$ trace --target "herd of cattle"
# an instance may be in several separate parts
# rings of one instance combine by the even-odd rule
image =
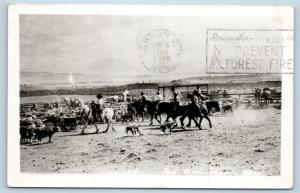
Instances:
[[[74,106],[69,106],[62,100],[59,104],[58,102],[52,103],[46,103],[42,105],[33,104],[21,105],[20,112],[20,140],[21,144],[30,143],[36,143],[41,144],[43,138],[47,138],[50,143],[52,137],[55,132],[76,130],[77,128],[92,124],[96,125],[102,123],[106,123],[107,120],[97,120],[96,124],[94,118],[88,114],[86,115],[92,117],[91,119],[85,118],[82,105]],[[144,116],[151,115],[151,123],[154,116],[158,122],[162,123],[161,118],[157,119],[157,112],[152,114],[150,108],[146,108],[141,101],[136,101],[131,103],[119,102],[112,103],[108,101],[107,105],[111,107],[114,112],[113,117],[114,121],[125,123],[139,121],[139,115],[144,121]],[[213,108],[214,111],[221,111],[225,113],[228,110],[232,112],[232,105],[238,105],[233,103],[224,105],[220,108]],[[167,128],[171,130],[173,128],[178,125],[175,120],[174,121],[170,123],[161,124],[161,129],[164,133]],[[125,127],[126,133],[130,132],[133,134],[140,133],[139,128],[133,124],[129,124],[132,126]],[[171,106],[163,103],[159,105],[163,108]],[[150,102],[154,108],[158,107],[157,103]],[[178,116],[173,117],[174,113],[173,112],[170,117],[174,119]],[[195,120],[191,116],[187,115],[190,119]],[[166,110],[167,116],[170,116]],[[97,125],[96,127],[98,132]]]
[[[110,126],[113,130],[113,122],[120,122],[124,123],[140,121],[138,117],[142,118],[142,123],[144,120],[144,116],[149,116],[151,125],[153,124],[153,120],[156,120],[160,125],[162,131],[165,132],[168,128],[170,131],[177,126],[176,118],[180,117],[181,126],[185,126],[183,122],[186,117],[190,118],[187,126],[190,126],[192,119],[197,127],[201,130],[201,123],[203,118],[207,119],[211,128],[211,122],[209,117],[215,112],[221,111],[223,115],[227,112],[232,113],[234,108],[238,106],[240,102],[237,98],[230,98],[219,100],[209,100],[204,103],[204,108],[200,108],[193,106],[190,102],[187,104],[176,106],[171,102],[144,101],[138,100],[129,102],[125,102],[106,100],[107,108],[95,114],[91,105],[92,104],[85,104],[81,99],[61,97],[63,98],[60,102],[39,104],[21,104],[20,111],[20,144],[37,142],[38,144],[42,144],[42,139],[47,137],[50,143],[54,133],[60,131],[68,131],[75,130],[80,127],[82,128],[82,133],[84,133],[84,129],[89,125],[95,125],[96,129],[96,132],[98,132],[97,124],[106,123],[108,124],[106,132]],[[270,91],[267,88],[259,91],[255,91],[255,101],[258,101],[261,107],[263,99],[268,107],[268,100],[273,100],[274,98]],[[125,128],[126,133],[130,132],[133,134],[140,133],[139,128],[132,124],[127,125]],[[166,115],[165,121],[162,121],[161,115]],[[251,105],[251,101],[249,99],[247,106]],[[107,111],[110,115],[106,115]],[[169,122],[171,118],[173,121]]]

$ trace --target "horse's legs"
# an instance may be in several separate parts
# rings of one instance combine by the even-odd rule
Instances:
[[[156,120],[160,125],[161,123],[161,116],[159,121],[158,119],[158,114],[156,112],[154,115]]]
[[[110,121],[105,118],[104,117],[106,124],[107,122],[107,126],[106,130],[102,131],[104,132],[108,132],[110,125]]]
[[[131,122],[134,122],[134,118],[132,117],[130,117]]]
[[[150,122],[150,126],[153,125],[153,113],[151,113]]]
[[[206,115],[205,118],[208,120],[210,128],[212,128],[212,126],[210,118]]]
[[[84,134],[84,132],[88,124],[88,121],[85,121],[87,122],[83,125],[82,129],[81,134]]]
[[[198,124],[196,119],[194,118],[196,117],[191,117],[190,120],[191,118],[194,122],[196,126],[197,128],[198,126]]]
[[[161,115],[162,114],[158,114],[159,116],[160,122],[160,124],[162,119]]]
[[[143,123],[144,121],[144,112],[141,113],[142,121]]]
[[[51,143],[52,143],[51,140],[52,135],[50,133],[48,142]]]
[[[190,127],[191,125],[191,117],[188,117],[189,121],[187,125],[187,127]]]
[[[167,117],[165,121],[166,124],[169,120],[170,116],[168,114]]]
[[[184,120],[186,116],[182,116],[180,119],[181,125],[181,127],[184,127]]]
[[[99,131],[98,126],[97,128],[97,123],[94,124],[96,128],[96,132],[94,133],[98,133]]]
[[[114,122],[110,121],[111,123],[111,127],[114,132],[115,130],[113,126],[113,123]]]
[[[203,118],[203,116],[200,116],[200,120],[198,126],[198,127],[201,131],[201,125]]]

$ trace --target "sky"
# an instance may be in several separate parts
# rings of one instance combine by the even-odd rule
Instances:
[[[21,15],[20,20],[20,63],[21,71],[40,72],[67,73],[100,74],[111,75],[115,76],[124,75],[137,76],[137,75],[170,76],[177,77],[178,75],[187,76],[192,75],[196,76],[205,73],[205,36],[201,36],[196,34],[205,34],[205,29],[199,28],[199,25],[195,25],[191,17],[179,17],[127,16],[99,16],[85,15],[81,16],[71,15]],[[143,64],[141,56],[140,48],[146,35],[157,29],[167,29],[179,40],[182,46],[179,57],[175,61],[177,67],[171,72],[162,74],[148,70]]]
[[[235,7],[233,10],[220,7],[212,10],[203,8],[198,16],[171,16],[131,15],[68,15],[26,14],[20,15],[20,70],[24,72],[39,72],[73,74],[78,73],[93,77],[97,77],[97,81],[102,80],[115,80],[118,76],[118,81],[135,79],[139,81],[143,81],[143,76],[153,80],[178,79],[186,77],[197,77],[206,75],[206,43],[207,29],[290,29],[293,21],[280,12],[280,8],[273,7],[272,11],[267,11],[263,12],[264,8],[259,8],[263,10],[255,12],[258,8]],[[171,51],[171,61],[175,62],[176,66],[173,70],[165,73],[153,72],[145,67],[145,61],[149,64],[154,57],[142,57],[141,47],[144,47],[147,34],[151,34],[158,29],[163,29],[167,30],[172,34],[172,38],[167,37],[170,43],[174,38],[180,42],[180,53],[176,49]],[[151,53],[154,49],[149,49],[146,53]],[[48,79],[40,75],[40,79]],[[150,39],[156,39],[152,35]],[[224,50],[230,53],[231,50]],[[172,57],[177,53],[176,57]]]

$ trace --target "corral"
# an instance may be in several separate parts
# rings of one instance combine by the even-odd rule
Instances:
[[[192,91],[200,86],[203,94],[207,94],[210,100],[229,101],[235,98],[239,99],[238,105],[234,107],[234,112],[228,114],[216,113],[211,117],[213,128],[210,129],[207,122],[203,121],[203,131],[194,126],[184,129],[176,128],[172,134],[165,133],[160,130],[159,125],[150,126],[146,115],[146,122],[136,121],[130,124],[139,125],[143,135],[130,136],[125,133],[125,128],[129,123],[124,124],[115,120],[115,130],[107,133],[101,133],[106,129],[102,123],[98,125],[100,134],[92,134],[96,131],[93,125],[89,125],[86,130],[87,135],[80,135],[80,125],[70,132],[61,132],[55,133],[51,144],[43,140],[43,145],[33,145],[27,144],[21,145],[21,172],[28,172],[99,173],[125,173],[174,174],[199,175],[279,175],[281,134],[280,126],[281,118],[280,102],[281,94],[281,84],[275,82],[273,88],[275,88],[273,105],[261,107],[255,101],[255,94],[253,89],[244,90],[228,89],[228,93],[214,93],[207,84],[185,85],[166,87],[160,87],[155,91],[162,90],[165,100],[172,96],[165,94],[167,89],[171,89],[171,95],[175,90],[183,94]],[[39,96],[35,97],[21,97],[21,118],[36,104],[36,108],[40,110],[42,117],[44,105],[50,103],[59,102],[60,96]],[[88,102],[95,100],[95,95],[72,95]],[[125,103],[110,104],[115,108]],[[246,101],[253,101],[252,106]],[[151,165],[152,167],[145,167]]]

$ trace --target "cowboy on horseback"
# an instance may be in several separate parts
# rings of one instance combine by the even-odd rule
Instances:
[[[163,101],[163,96],[160,94],[159,90],[156,94],[155,99],[154,97],[154,101],[160,102]]]
[[[94,108],[93,109],[94,113],[93,113],[99,122],[103,122],[101,115],[104,108],[105,108],[104,103],[103,96],[100,94],[99,94],[96,96],[98,100],[97,103],[98,104],[94,104]]]
[[[178,92],[174,92],[174,99],[173,97],[174,105],[174,109],[176,112],[178,105],[179,107],[180,101],[180,99],[181,97]]]
[[[205,97],[202,93],[201,95],[201,90],[199,87],[198,90],[194,90],[193,95],[194,96],[193,99],[192,103],[194,103],[199,107],[200,111],[201,113],[203,108],[207,111],[206,102],[206,95]]]
[[[156,107],[158,110],[158,107],[159,103],[163,101],[163,97],[160,93],[158,90],[154,98],[154,102],[157,103]]]
[[[145,102],[147,99],[146,95],[142,92],[141,93],[140,100],[143,102]]]

